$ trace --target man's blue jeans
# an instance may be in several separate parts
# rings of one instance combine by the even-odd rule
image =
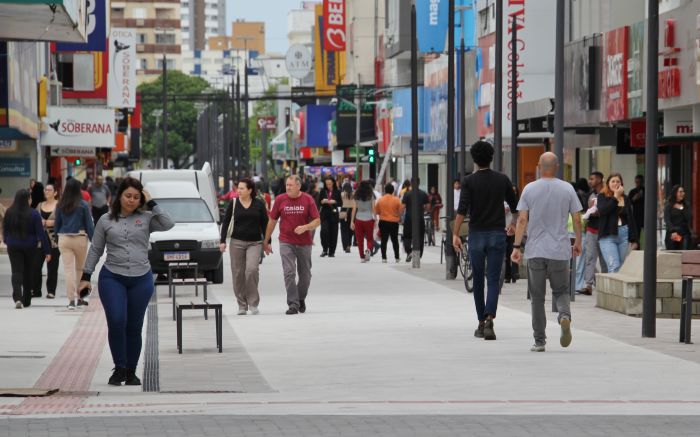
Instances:
[[[506,247],[506,236],[505,231],[480,231],[470,230],[468,241],[468,247],[473,273],[473,292],[478,320],[483,321],[489,316],[496,317],[497,308],[500,289],[500,278]],[[485,302],[484,297],[485,276],[487,284],[488,292]]]
[[[100,272],[98,282],[98,289],[101,303],[104,309],[108,326],[108,339],[113,360],[115,366],[130,369],[136,369],[142,346],[142,328],[146,310],[150,299],[154,291],[153,277],[150,271],[142,276],[131,277],[115,274],[103,267]]]

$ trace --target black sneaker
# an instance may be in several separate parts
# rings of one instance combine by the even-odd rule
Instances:
[[[285,314],[288,315],[294,315],[299,313],[299,312],[296,308],[290,307],[286,312]]]
[[[301,313],[305,313],[306,309],[305,301],[301,300],[303,301],[300,301],[299,312]]]
[[[477,328],[474,333],[474,336],[477,338],[484,338],[484,328],[485,324],[484,322],[480,322]]]
[[[330,253],[328,256],[329,258],[333,258],[335,257],[334,253]]]
[[[329,254],[328,253],[324,251],[320,256],[321,257],[325,257]]]
[[[117,386],[121,386],[123,381],[124,383],[127,377],[126,369],[120,367],[116,367],[113,369],[113,373],[108,382],[109,385]]]
[[[141,381],[136,375],[136,369],[126,369],[125,384],[125,385],[130,386],[139,386],[141,385]]]
[[[486,340],[496,340],[496,336],[495,332],[493,328],[493,321],[489,319],[485,321],[483,333],[485,341]]]
[[[80,306],[88,306],[89,304],[89,302],[85,300],[79,298],[78,301],[77,305]]]

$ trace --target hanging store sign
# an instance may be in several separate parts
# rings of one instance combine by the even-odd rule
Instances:
[[[106,6],[107,0],[87,0],[87,25],[86,27],[87,43],[56,43],[56,51],[93,51],[100,52],[105,51],[106,45]]]
[[[628,114],[629,118],[636,118],[643,117],[644,113],[643,108],[643,100],[644,78],[643,72],[644,50],[644,30],[645,22],[641,21],[630,26],[629,44],[629,48],[627,64],[628,88],[627,96],[628,104]]]
[[[659,71],[658,82],[658,90],[659,98],[663,99],[677,97],[681,96],[681,72],[678,66],[679,56],[681,49],[677,47],[675,35],[676,31],[676,23],[675,19],[667,19],[665,22],[664,35],[664,49],[660,54],[663,60],[663,69]]]
[[[299,44],[296,44],[291,46],[287,52],[285,59],[286,67],[291,77],[298,79],[304,79],[311,71],[313,66],[313,62],[311,54],[307,47]]]
[[[133,108],[136,104],[136,68],[137,64],[136,51],[136,29],[112,28],[110,34],[109,56],[108,95],[108,106],[114,108]]]
[[[683,109],[679,110],[666,110],[663,112],[664,118],[664,122],[663,126],[664,130],[663,135],[667,137],[671,137],[689,135],[693,135],[693,118],[692,109]]]
[[[323,41],[324,49],[329,52],[346,51],[346,10],[345,0],[323,0]]]
[[[50,147],[51,157],[83,157],[87,158],[96,156],[96,148],[92,147]]]
[[[108,148],[114,148],[115,141],[114,111],[106,108],[92,107],[48,107],[46,120],[49,129],[42,133],[41,144],[47,146],[103,147]]]
[[[422,53],[441,53],[445,51],[449,15],[448,6],[448,0],[416,0],[416,7],[417,35],[418,51]]]
[[[604,72],[604,84],[605,88],[604,93],[605,101],[606,121],[619,121],[627,119],[628,113],[628,104],[627,100],[628,80],[627,62],[628,54],[629,26],[625,26],[606,33],[605,37]]]

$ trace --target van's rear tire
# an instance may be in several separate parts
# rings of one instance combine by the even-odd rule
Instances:
[[[207,280],[213,283],[214,284],[222,284],[224,281],[224,276],[223,261],[217,270],[215,270],[207,272],[206,277],[207,275]]]

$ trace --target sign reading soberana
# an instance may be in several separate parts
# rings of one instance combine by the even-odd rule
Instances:
[[[114,110],[94,107],[47,107],[47,121],[48,129],[42,133],[41,144],[47,146],[60,146],[93,147],[113,148],[115,143]]]
[[[108,106],[114,108],[131,108],[135,107],[136,101],[136,29],[112,28],[110,33],[109,46],[109,70],[108,81]]]

